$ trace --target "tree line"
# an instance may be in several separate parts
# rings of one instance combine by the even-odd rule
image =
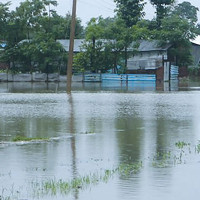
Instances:
[[[144,19],[145,14],[144,9],[145,4],[144,0],[113,0],[116,4],[116,15],[112,18],[103,18],[100,16],[97,18],[92,18],[84,28],[81,24],[81,19],[76,18],[76,29],[75,38],[80,39],[85,39],[81,47],[81,52],[74,56],[74,71],[78,72],[82,71],[105,72],[111,69],[119,73],[118,65],[122,66],[120,73],[126,72],[127,59],[137,53],[137,49],[140,40],[158,40],[160,45],[169,43],[173,46],[170,50],[170,56],[177,66],[187,66],[192,64],[191,47],[190,40],[195,38],[200,32],[200,27],[197,16],[198,8],[186,1],[179,4],[175,4],[174,0],[149,0],[155,8],[156,17],[151,20]],[[57,0],[27,0],[22,2],[13,12],[9,10],[11,3],[0,3],[0,42],[6,42],[6,46],[0,52],[0,62],[9,63],[9,68],[13,73],[18,72],[29,72],[38,71],[48,73],[57,72],[65,74],[66,72],[67,54],[59,43],[55,42],[59,39],[69,39],[71,19],[71,16],[68,12],[65,17],[60,15],[54,10],[57,5]]]

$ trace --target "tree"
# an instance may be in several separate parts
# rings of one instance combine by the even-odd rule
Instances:
[[[101,16],[97,18],[92,18],[88,24],[88,25],[85,30],[85,34],[86,40],[82,45],[82,51],[75,56],[74,62],[74,66],[75,70],[80,71],[84,71],[88,70],[90,71],[97,72],[100,70],[103,72],[111,68],[112,64],[112,59],[111,50],[105,45],[106,41],[106,40],[101,38],[106,38],[107,36],[105,33],[108,27],[113,23],[114,19],[113,18],[109,18],[103,19]]]
[[[16,22],[18,22],[19,23],[22,30],[26,34],[26,38],[28,39],[32,38],[35,31],[40,31],[41,28],[40,21],[43,17],[50,15],[51,14],[49,13],[54,11],[50,10],[48,12],[46,7],[51,5],[56,6],[57,6],[57,1],[47,0],[27,0],[25,1],[20,3],[20,6],[16,8],[15,17]]]
[[[133,46],[133,41],[138,41],[139,39],[143,39],[147,38],[147,28],[139,25],[135,25],[130,28],[126,26],[126,25],[122,19],[118,17],[114,18],[110,18],[102,19],[104,18],[93,19],[93,20],[86,29],[86,41],[82,47],[83,51],[80,54],[76,55],[75,62],[75,67],[78,69],[96,71],[100,70],[105,72],[107,70],[112,68],[116,74],[118,71],[117,66],[119,65],[123,67],[126,72],[127,59],[132,55],[136,48],[132,48],[131,53],[129,47],[136,47],[135,44]]]
[[[50,33],[43,33],[41,32],[36,35],[35,36],[29,45],[30,52],[28,53],[33,53],[32,56],[32,60],[35,64],[38,70],[40,71],[48,74],[53,72],[58,71],[58,64],[59,62],[62,58],[62,49],[61,45],[56,42],[54,36]]]
[[[173,60],[175,65],[182,66],[188,66],[192,64],[191,48],[191,44],[190,40],[195,38],[198,33],[197,16],[198,7],[193,6],[188,2],[183,2],[168,10],[168,14],[160,21],[160,29],[157,31],[152,31],[155,33],[154,38],[155,39],[159,39],[161,43],[162,44],[168,42],[173,46],[170,50],[170,60]]]
[[[161,42],[161,44],[168,42],[173,45],[172,46],[170,53],[171,60],[174,60],[175,64],[181,67],[182,66],[187,66],[191,64],[192,64],[191,49],[191,45],[190,40],[195,38],[196,36],[196,27],[192,25],[189,21],[185,19],[180,16],[174,15],[172,15],[165,18],[161,21],[162,23],[161,29],[157,33],[157,37]]]
[[[101,24],[101,21],[104,19],[101,17],[97,18],[92,18],[88,24],[85,31],[86,32],[85,35],[87,43],[90,43],[84,45],[87,46],[87,50],[90,51],[90,59],[91,69],[94,69],[96,67],[97,63],[97,57],[98,51],[97,46],[99,49],[99,44],[96,44],[96,40],[101,39],[102,39],[103,34],[104,32],[104,28]]]
[[[8,63],[9,65],[8,70],[11,70],[13,74],[14,73],[18,72],[18,70],[15,64],[16,64],[16,62],[18,59],[19,55],[18,46],[14,46],[11,48],[6,47],[6,49],[1,53],[0,60],[1,62]]]
[[[27,65],[31,66],[31,54],[28,47],[29,43],[25,46],[26,45],[19,45],[21,41],[25,39],[29,40],[33,38],[35,33],[36,32],[41,30],[40,19],[46,15],[47,15],[46,8],[49,4],[56,5],[56,1],[36,0],[27,0],[24,2],[20,3],[20,6],[16,8],[16,11],[12,11],[9,16],[9,18],[7,21],[7,30],[5,38],[7,42],[7,45],[4,52],[3,59],[10,63],[11,62],[15,69],[13,70],[19,70],[19,67],[15,67],[15,63],[18,62],[26,63],[25,67]],[[23,71],[26,70],[21,68],[20,71]]]
[[[195,24],[198,20],[197,11],[198,13],[199,9],[191,4],[190,2],[184,1],[173,8],[170,14],[177,15],[183,18],[184,19],[189,20],[187,21],[193,24]]]
[[[113,62],[113,66],[114,72],[117,72],[117,66],[120,65],[124,65],[125,69],[126,67],[126,62],[128,57],[127,50],[127,49],[132,42],[133,40],[132,29],[127,27],[123,20],[120,18],[115,18],[115,20],[105,31],[106,37],[109,41],[107,45],[110,48],[112,52]],[[121,64],[121,60],[125,60],[125,62]]]
[[[3,54],[2,57],[3,60],[13,64],[18,63],[14,68],[22,72],[31,72],[34,70],[38,70],[44,72],[52,72],[58,69],[61,62],[65,57],[58,46],[55,40],[60,39],[69,38],[70,27],[71,21],[71,16],[72,15],[68,14],[64,17],[57,14],[53,7],[57,5],[57,1],[51,0],[26,0],[20,3],[19,7],[17,7],[15,11],[9,12],[8,8],[9,4],[2,5],[2,10],[0,6],[0,16],[2,17],[0,20],[0,25],[2,28],[0,31],[4,29],[4,38],[7,42],[7,45]],[[76,25],[76,37],[79,38],[83,36],[83,28],[81,25],[81,21],[77,18]],[[4,22],[5,29],[1,23],[1,19],[5,19]]]
[[[112,50],[114,58],[113,57],[114,64],[114,68],[117,72],[117,66],[119,63],[124,67],[124,71],[126,71],[128,58],[134,54],[135,50],[137,47],[137,41],[142,39],[146,39],[148,34],[147,33],[148,31],[146,27],[142,27],[139,25],[139,21],[136,25],[134,25],[130,28],[125,25],[124,20],[123,20],[119,18],[115,18],[115,20],[105,31],[107,36],[106,38],[110,40],[109,45]],[[123,63],[121,62],[123,59]]]
[[[10,15],[9,9],[10,3],[9,1],[8,3],[2,4],[4,3],[0,3],[0,38],[1,40],[5,40],[5,39],[7,32],[7,26]]]
[[[116,5],[117,9],[116,10],[119,17],[123,19],[127,27],[130,27],[136,24],[144,15],[143,8],[144,10],[144,4],[145,6],[144,0],[114,0],[115,3],[116,1]]]
[[[104,42],[105,41],[99,40],[95,43],[95,53],[93,50],[93,46],[91,42],[87,42],[87,40],[82,46],[82,51],[76,55],[75,54],[74,65],[75,70],[81,72],[88,71],[97,72],[100,70],[101,72],[105,72],[111,68],[112,68],[112,58],[111,51],[107,46],[106,47]],[[91,59],[91,55],[93,55],[95,59],[92,60],[95,64],[96,65],[91,65]]]
[[[58,15],[56,12],[52,12],[50,16],[45,16],[40,19],[40,23],[41,27],[40,31],[43,31],[47,33],[52,33],[56,38],[57,39],[69,39],[70,35],[71,20],[72,18],[70,14],[68,13],[65,17]],[[81,38],[84,36],[83,31],[83,27],[81,24],[81,20],[78,18],[76,18],[76,22],[75,35],[76,38]]]
[[[167,11],[168,6],[173,4],[176,1],[174,0],[150,0],[151,4],[155,6],[156,8],[156,15],[157,25],[159,29],[161,25],[161,20],[166,16],[168,9]]]

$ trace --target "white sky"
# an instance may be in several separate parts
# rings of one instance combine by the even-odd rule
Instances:
[[[97,17],[101,15],[104,17],[110,17],[114,16],[114,14],[115,4],[113,0],[77,0],[77,16],[82,20],[82,24],[84,25],[93,17]],[[58,4],[59,4],[56,9],[60,15],[64,15],[68,12],[70,12],[71,14],[73,0],[57,0]],[[146,17],[144,18],[151,19],[152,19],[154,15],[155,10],[150,4],[149,2],[145,7]],[[11,9],[15,8],[15,7],[20,5],[18,4],[24,0],[10,0],[12,4]],[[188,1],[193,5],[199,8],[200,11],[200,0],[186,0]],[[177,3],[181,3],[185,0],[177,0]],[[0,0],[0,1],[6,3],[4,2],[10,1],[8,0]],[[200,12],[198,12],[198,17],[200,22]],[[150,1],[148,0],[144,0],[148,2]]]
[[[93,17],[97,17],[101,15],[104,17],[113,16],[115,15],[114,11],[115,7],[115,4],[113,0],[77,0],[77,16],[82,19],[83,24],[85,24]],[[59,4],[57,8],[58,13],[62,15],[63,15],[67,12],[72,10],[72,4],[73,0],[57,0]],[[149,0],[145,0],[147,3],[145,7],[145,10],[146,16],[144,17],[150,19],[153,18],[155,10],[151,5],[149,2]],[[200,11],[200,0],[188,0],[191,4],[199,8]],[[178,3],[180,3],[184,1],[185,0],[177,0]],[[198,17],[200,21],[200,12],[198,12]]]

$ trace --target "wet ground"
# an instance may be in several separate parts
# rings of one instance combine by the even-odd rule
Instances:
[[[199,188],[200,172],[199,174],[200,161],[200,81],[184,81],[180,83],[174,83],[162,85],[154,83],[123,84],[119,83],[103,83],[74,83],[71,96],[65,93],[65,85],[38,83],[0,83],[0,195],[0,199],[25,199],[30,200],[35,199],[50,200],[57,199],[62,200],[66,199],[91,200],[128,200],[132,199],[141,200],[179,200],[197,199],[200,194]],[[79,183],[67,192],[61,191],[59,183],[63,182],[67,183],[85,176],[92,180]],[[29,138],[41,138],[33,141],[22,141],[12,142],[15,137],[20,135]],[[137,170],[133,169],[138,163],[142,164]],[[105,173],[113,171],[115,172],[105,177]],[[121,166],[122,170],[114,170]],[[98,174],[97,181],[93,180]]]

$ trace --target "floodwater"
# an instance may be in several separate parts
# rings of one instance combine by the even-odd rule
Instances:
[[[83,84],[74,82],[72,94],[66,94],[65,85],[38,83],[0,83],[0,199],[7,199],[31,200],[35,199],[50,200],[103,200],[128,200],[132,199],[141,200],[183,200],[198,199],[200,195],[199,187],[200,183],[200,148],[198,149],[200,142],[200,81],[180,83],[176,83],[162,87],[152,83],[138,83],[126,85],[119,83],[110,84],[91,83]],[[116,172],[105,181],[101,178],[93,184],[89,184],[73,189],[65,194],[58,189],[48,193],[46,188],[41,187],[42,183],[47,182],[69,181],[84,176],[92,177],[92,174],[102,173],[106,170],[111,170],[122,164],[134,165],[142,162],[142,166],[138,171],[123,174]],[[19,135],[31,138],[48,138],[48,140],[37,140],[30,142],[13,142],[13,138]]]

